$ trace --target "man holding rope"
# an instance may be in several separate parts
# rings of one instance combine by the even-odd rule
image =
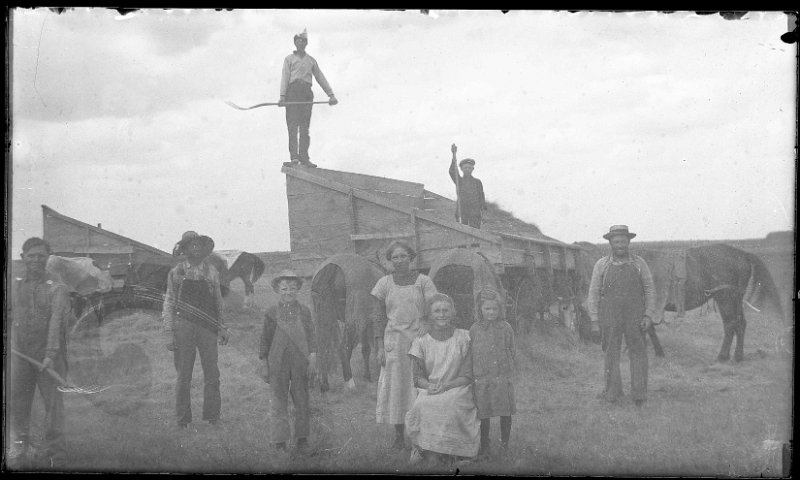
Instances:
[[[64,406],[62,395],[58,389],[60,384],[54,377],[66,378],[67,371],[66,328],[71,311],[68,290],[59,278],[46,271],[46,264],[51,252],[49,242],[33,236],[24,242],[21,255],[25,268],[25,276],[14,280],[12,284],[11,301],[12,309],[9,316],[11,328],[11,344],[14,350],[22,354],[9,355],[11,388],[9,401],[11,449],[9,453],[9,467],[23,469],[41,467],[29,464],[31,409],[37,385],[43,399],[46,412],[44,443],[45,468],[55,469],[62,468],[66,454]]]
[[[282,73],[279,105],[286,107],[286,119],[289,136],[289,142],[290,162],[285,162],[283,166],[292,166],[301,165],[309,167],[316,167],[309,159],[308,151],[310,143],[310,137],[309,133],[313,98],[313,93],[311,89],[313,76],[329,98],[329,105],[336,105],[338,101],[315,59],[305,52],[308,40],[305,28],[303,32],[294,36],[295,51],[285,58]],[[291,104],[295,102],[302,102],[303,104]]]

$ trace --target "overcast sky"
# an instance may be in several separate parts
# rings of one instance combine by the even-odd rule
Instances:
[[[12,247],[16,253],[26,237],[42,234],[41,205],[168,251],[186,229],[213,236],[218,249],[289,250],[285,177],[279,170],[288,157],[284,110],[272,106],[244,112],[225,106],[225,99],[243,105],[278,100],[282,60],[293,50],[292,35],[308,28],[308,53],[315,57],[341,103],[313,107],[310,159],[321,167],[420,182],[429,190],[454,199],[454,188],[447,174],[451,143],[457,143],[460,157],[473,157],[488,199],[561,241],[601,241],[610,224],[625,223],[644,240],[753,238],[794,227],[796,47],[778,39],[788,28],[785,14],[752,12],[739,21],[689,13],[454,12],[306,11],[143,11],[123,17],[111,9],[78,9],[58,15],[45,9],[12,11],[13,184]],[[316,100],[327,99],[315,81]]]

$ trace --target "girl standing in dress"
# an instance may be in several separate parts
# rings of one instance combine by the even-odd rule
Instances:
[[[512,415],[516,413],[512,377],[515,352],[513,329],[504,318],[502,297],[494,289],[484,288],[478,294],[476,300],[476,321],[469,330],[473,365],[475,402],[478,410],[481,436],[479,457],[488,457],[490,450],[490,441],[489,437],[491,417],[500,417],[501,440],[504,449],[507,449],[510,436]]]
[[[406,413],[416,398],[416,389],[413,382],[411,360],[407,355],[412,341],[419,333],[421,320],[424,316],[426,298],[431,298],[437,291],[431,278],[410,269],[410,265],[417,254],[406,242],[396,241],[389,246],[385,257],[392,263],[394,270],[392,274],[382,277],[376,284],[371,293],[377,299],[374,320],[374,327],[377,358],[381,366],[378,384],[376,414],[377,423],[387,423],[395,426],[395,438],[392,448],[400,450],[405,448],[404,422]]]

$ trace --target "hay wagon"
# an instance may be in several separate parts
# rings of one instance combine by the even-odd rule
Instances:
[[[557,298],[572,298],[580,287],[579,263],[581,248],[545,236],[534,226],[520,221],[497,209],[486,213],[481,230],[461,224],[455,220],[455,202],[425,189],[423,184],[387,178],[318,168],[313,169],[285,167],[281,170],[286,176],[286,184],[292,265],[301,275],[311,277],[321,263],[333,255],[345,253],[360,255],[390,271],[390,265],[385,258],[386,249],[393,240],[405,240],[417,250],[416,268],[427,275],[435,265],[437,271],[446,271],[439,262],[443,257],[469,259],[469,255],[453,255],[453,249],[463,249],[478,254],[500,280],[506,300],[507,314],[512,321],[524,317],[531,319],[537,311],[541,314]],[[449,281],[433,279],[442,292],[464,296],[471,288],[457,285],[450,268]],[[462,267],[470,269],[475,260],[461,260]],[[459,315],[471,316],[471,312],[459,311]]]
[[[102,295],[102,308],[99,304],[94,307],[109,312],[117,309],[129,307],[142,307],[160,310],[161,299],[150,294],[144,295],[138,290],[154,290],[163,292],[166,286],[161,284],[166,272],[178,262],[171,254],[124,236],[102,228],[101,224],[95,226],[62,214],[47,206],[42,204],[43,226],[43,238],[49,242],[53,254],[64,257],[90,257],[97,267],[110,273],[113,284],[112,291]]]

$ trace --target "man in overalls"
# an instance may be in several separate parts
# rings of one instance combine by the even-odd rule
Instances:
[[[598,260],[593,269],[588,298],[588,309],[593,322],[599,320],[602,336],[602,347],[605,354],[605,388],[601,396],[612,403],[623,395],[619,361],[622,339],[624,335],[630,361],[631,377],[631,396],[636,406],[641,406],[646,399],[648,362],[644,333],[651,325],[656,305],[655,287],[650,270],[642,258],[629,252],[630,240],[637,235],[630,233],[626,225],[614,225],[603,237],[610,242],[612,254]]]
[[[168,350],[173,351],[177,373],[176,396],[177,425],[184,429],[192,421],[191,402],[190,398],[192,374],[196,356],[199,351],[204,380],[203,419],[214,425],[219,422],[221,403],[217,345],[227,345],[228,334],[224,324],[222,313],[223,302],[220,287],[219,272],[204,259],[213,251],[214,243],[210,237],[187,231],[178,245],[186,258],[169,272],[164,302],[163,313]]]
[[[60,385],[52,371],[63,379],[67,374],[66,327],[71,310],[68,290],[58,277],[46,272],[46,266],[51,247],[46,241],[33,236],[24,242],[21,255],[25,268],[24,278],[15,278],[12,284],[10,321],[11,345],[18,354],[9,354],[10,372],[10,394],[8,398],[11,448],[7,451],[10,468],[26,468],[39,466],[29,464],[31,410],[37,385],[41,394],[46,412],[45,422],[44,453],[45,468],[62,468],[66,453],[64,429],[65,418],[62,394],[57,389]]]

